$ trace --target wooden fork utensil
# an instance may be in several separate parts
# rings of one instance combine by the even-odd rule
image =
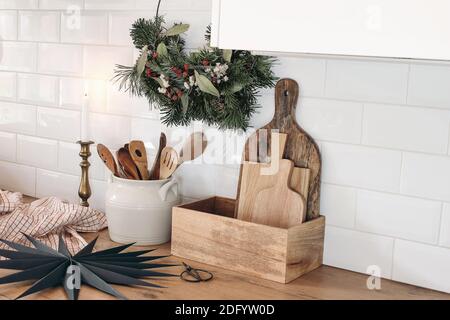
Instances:
[[[167,179],[173,174],[177,167],[179,160],[178,154],[174,148],[166,146],[162,151],[161,153],[160,160],[160,169],[159,178],[162,179]]]
[[[142,141],[134,140],[129,143],[129,145],[128,149],[132,159],[136,165],[140,174],[140,177],[144,180],[148,180],[150,177],[148,170],[148,164],[147,155],[144,143]]]

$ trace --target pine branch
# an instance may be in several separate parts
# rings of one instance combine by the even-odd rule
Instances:
[[[115,74],[113,78],[114,83],[119,83],[119,89],[129,93],[134,96],[142,96],[140,76],[137,71],[135,66],[132,67],[120,65],[116,65]]]

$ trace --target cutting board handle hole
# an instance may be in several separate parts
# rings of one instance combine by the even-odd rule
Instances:
[[[284,96],[289,96],[289,91],[287,90],[284,91]]]

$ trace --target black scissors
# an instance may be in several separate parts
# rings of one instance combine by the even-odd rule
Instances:
[[[182,263],[185,269],[180,275],[180,278],[185,281],[192,282],[205,282],[210,280],[213,278],[213,274],[207,270],[199,269],[192,268],[192,267],[183,262]]]

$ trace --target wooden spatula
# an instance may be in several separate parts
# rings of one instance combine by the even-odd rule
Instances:
[[[159,178],[162,179],[167,179],[173,174],[177,167],[179,160],[178,154],[174,148],[166,146],[162,151],[161,153],[160,162],[160,171]]]
[[[140,177],[144,180],[148,180],[150,177],[148,170],[148,165],[147,154],[144,143],[138,140],[134,140],[129,143],[129,152],[133,161],[134,161],[137,167],[140,174]]]
[[[204,153],[208,143],[203,133],[204,132],[193,132],[189,137],[184,144],[182,150],[181,148],[178,166],[184,162],[193,160],[197,158]]]
[[[119,177],[120,176],[116,162],[113,155],[109,149],[104,145],[102,144],[98,144],[97,147],[97,151],[99,156],[106,166],[114,175]]]
[[[140,180],[140,178],[138,170],[128,150],[122,147],[117,152],[117,156],[118,162],[127,178],[136,180]]]
[[[160,159],[162,150],[166,147],[167,139],[166,140],[166,136],[163,132],[160,135],[159,145],[158,149],[152,168],[150,172],[150,179],[153,180],[157,180],[159,179],[160,169]]]

